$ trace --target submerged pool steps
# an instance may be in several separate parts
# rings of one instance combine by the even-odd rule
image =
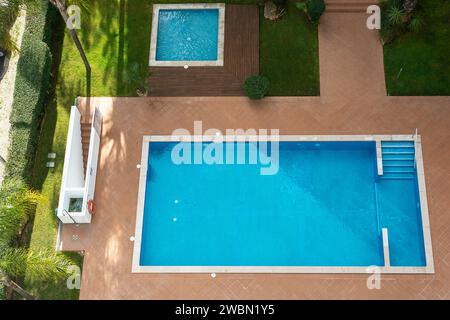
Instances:
[[[415,164],[415,152],[414,141],[382,141],[381,143],[383,166],[383,174],[382,179],[414,179],[416,171]]]

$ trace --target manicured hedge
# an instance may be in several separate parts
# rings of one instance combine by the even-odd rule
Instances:
[[[33,9],[33,12],[27,12],[26,24],[20,51],[20,58],[18,62],[13,103],[10,119],[11,125],[9,154],[5,172],[6,178],[12,177],[24,179],[26,182],[30,182],[33,162],[38,140],[40,123],[43,115],[46,98],[50,82],[51,72],[51,56],[49,48],[46,42],[49,39],[50,31],[47,25],[48,5],[48,1],[44,0],[41,7]]]

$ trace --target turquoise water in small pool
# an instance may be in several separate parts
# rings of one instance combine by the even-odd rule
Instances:
[[[218,48],[218,29],[219,9],[179,9],[177,10],[160,10],[159,14],[156,57],[156,61],[212,61],[217,60]]]
[[[375,142],[328,142],[322,143],[298,142],[280,142],[279,170],[276,175],[262,176],[258,165],[175,165],[170,158],[174,143],[152,142],[149,147],[149,166],[147,178],[140,264],[144,266],[364,266],[384,264],[382,246],[381,227],[387,227],[389,231],[391,266],[425,266],[422,229],[417,188],[417,179],[377,179]]]

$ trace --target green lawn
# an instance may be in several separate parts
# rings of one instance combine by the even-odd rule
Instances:
[[[289,2],[286,15],[281,20],[274,22],[264,19],[263,10],[261,7],[260,26],[260,73],[265,76],[270,80],[270,88],[269,95],[304,96],[310,96],[319,95],[320,90],[319,73],[318,44],[318,28],[310,23],[303,13],[298,10],[292,2]]]
[[[447,0],[422,0],[421,3],[424,9],[425,26],[421,31],[415,34],[410,33],[402,36],[398,39],[384,47],[384,59],[386,80],[388,93],[391,95],[450,95],[450,30],[449,26],[450,16],[450,2]]]

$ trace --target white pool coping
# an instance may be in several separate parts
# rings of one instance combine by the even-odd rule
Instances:
[[[182,67],[186,66],[190,67],[201,66],[224,66],[224,42],[225,20],[225,3],[193,3],[191,4],[153,4],[152,27],[151,33],[150,52],[149,66],[158,67],[158,66],[165,67]],[[159,10],[176,10],[194,9],[218,9],[219,13],[218,29],[217,60],[207,61],[168,61],[156,60],[157,41],[159,21]]]
[[[217,136],[183,136],[161,135],[143,136],[140,172],[135,234],[132,263],[132,273],[311,273],[328,273],[332,274],[339,273],[349,273],[360,274],[373,273],[373,266],[362,267],[342,266],[239,266],[140,266],[140,259],[146,185],[149,144],[153,142],[170,142],[177,141],[210,142],[215,140]],[[420,135],[279,135],[279,142],[288,142],[315,141],[319,142],[334,141],[340,142],[373,141],[378,145],[382,141],[414,141],[419,191],[424,243],[426,266],[422,267],[402,267],[390,265],[389,253],[388,229],[382,228],[383,251],[386,265],[377,267],[377,272],[385,274],[434,274],[434,268],[430,227],[425,182],[423,161],[421,139]],[[249,141],[271,141],[270,135],[265,138],[254,136],[245,138]],[[224,142],[237,141],[235,136],[224,136]]]

